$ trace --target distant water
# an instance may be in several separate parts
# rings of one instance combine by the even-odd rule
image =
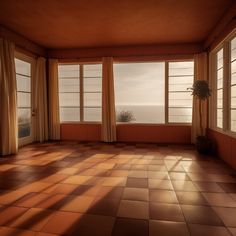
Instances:
[[[131,111],[135,119],[132,123],[165,123],[165,110],[164,106],[146,105],[124,105],[120,106],[116,106],[116,112],[117,116],[121,111]]]

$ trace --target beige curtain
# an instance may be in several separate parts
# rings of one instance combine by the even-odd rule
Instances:
[[[194,63],[195,61],[194,68],[194,73],[195,75],[194,80],[207,80],[208,70],[208,60],[207,53],[200,53],[202,54],[198,54],[194,55]],[[197,136],[200,135],[199,115],[199,100],[193,97],[193,107],[192,122],[192,126],[191,139],[192,143],[195,143],[196,139]],[[202,120],[203,124],[204,134],[204,136],[206,131],[207,125],[207,101],[204,101],[202,104],[202,110],[201,108],[202,114]]]
[[[109,142],[117,141],[116,140],[116,123],[115,106],[114,91],[113,70],[113,58],[109,57],[105,57],[107,58],[103,58],[103,69],[102,90],[102,141]]]
[[[16,153],[18,149],[18,135],[17,112],[17,98],[16,77],[15,71],[14,52],[14,44],[9,42],[4,39],[0,39],[0,155],[7,155]]]
[[[48,122],[47,101],[47,91],[46,70],[46,59],[42,57],[38,57],[36,61],[35,80],[35,88],[34,86],[35,92],[34,90],[35,98],[35,108],[34,106],[36,118],[35,133],[35,137],[36,141],[38,141],[43,142],[48,140]]]
[[[60,140],[60,126],[59,107],[59,97],[58,90],[59,92],[58,85],[58,60],[54,59],[49,59],[49,138],[52,140]]]

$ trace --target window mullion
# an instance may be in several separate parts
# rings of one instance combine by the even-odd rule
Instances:
[[[83,65],[80,64],[79,66],[80,68],[79,72],[80,70],[80,121],[83,122],[84,120],[84,88],[83,84],[84,80],[83,73],[84,75],[83,71],[83,67],[84,69]]]
[[[230,115],[229,108],[230,95],[229,90],[229,76],[230,78],[229,63],[230,56],[229,49],[229,43],[227,42],[225,42],[223,48],[224,48],[223,55],[224,55],[223,60],[223,99],[223,130],[225,131],[229,130],[229,124],[230,118],[229,113]]]
[[[168,82],[169,72],[169,63],[167,62],[165,62],[165,123],[168,124],[169,122],[169,101],[168,103],[169,97],[169,85],[168,87],[169,81]]]

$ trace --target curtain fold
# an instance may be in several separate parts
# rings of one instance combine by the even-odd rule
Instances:
[[[194,80],[206,80],[207,82],[208,74],[208,57],[206,52],[194,55],[194,63],[195,61],[194,68]],[[191,139],[192,143],[196,143],[196,137],[201,134],[200,133],[199,114],[199,101],[197,98],[193,97],[193,105],[192,122]],[[202,119],[204,134],[205,136],[207,125],[207,101],[203,101],[201,109],[202,113]]]
[[[17,98],[16,77],[15,71],[14,52],[14,43],[9,42],[4,39],[0,39],[0,155],[8,155],[17,153],[18,147],[18,134],[17,111]]]
[[[56,59],[49,59],[49,138],[52,140],[60,140],[60,125],[59,106],[59,102],[58,75],[58,60]]]
[[[106,57],[104,58],[103,59],[103,67],[102,71],[103,76],[102,81],[102,133],[101,131],[102,137],[102,141],[107,142],[111,142],[116,141],[116,121],[115,106],[114,89],[113,68],[113,58],[111,57]]]
[[[43,142],[48,140],[48,119],[47,98],[47,91],[46,70],[46,59],[42,57],[38,57],[36,61],[35,80],[35,88],[34,86],[35,92],[34,90],[35,98],[35,108],[34,106],[36,118],[35,133],[35,140],[38,141]]]

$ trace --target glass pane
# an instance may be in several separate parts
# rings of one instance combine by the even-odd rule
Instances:
[[[80,90],[79,86],[80,82],[80,80],[78,79],[65,78],[63,79],[59,79],[59,92],[79,92]]]
[[[173,98],[169,98],[169,107],[187,107],[191,108],[192,106],[192,97],[190,93],[170,93],[169,95]]]
[[[29,76],[31,75],[31,64],[29,63],[15,58],[15,63],[16,73],[19,74]]]
[[[231,61],[235,60],[236,58],[236,38],[234,38],[231,42]]]
[[[169,76],[169,86],[172,85],[185,84],[186,86],[186,88],[190,86],[191,87],[192,87],[193,77],[194,76],[181,76],[175,77],[175,76],[173,77]]]
[[[236,85],[235,85],[231,87],[231,108],[236,108]]]
[[[100,93],[84,93],[84,106],[97,106],[101,107],[102,105],[102,94]]]
[[[79,121],[80,119],[80,108],[64,108],[60,107],[60,121]]]
[[[231,110],[231,131],[236,132],[236,110]]]
[[[223,49],[221,49],[217,54],[217,69],[219,69],[223,67]]]
[[[193,83],[194,77],[194,61],[190,62],[173,62],[169,63],[169,90],[168,94],[169,106],[169,122],[180,123],[191,123],[192,115],[192,98],[191,91],[187,88],[191,88]]]
[[[231,75],[231,85],[235,85],[236,83],[236,73],[232,74]]]
[[[174,123],[191,123],[192,121],[192,108],[169,108],[169,122]]]
[[[161,62],[159,63],[128,63],[114,64],[114,72],[115,94],[116,109],[117,121],[131,122],[142,123],[165,123],[165,112],[164,108],[165,98],[165,64]]]
[[[224,78],[223,77],[223,68],[222,68],[218,70],[217,73],[217,80],[220,79]]]
[[[217,90],[217,108],[223,108],[223,90],[221,89],[219,90]]]
[[[218,110],[217,108],[217,127],[222,128],[223,126],[223,109],[219,108]]]
[[[194,73],[194,62],[170,62],[169,65],[169,76],[178,76],[189,75],[193,75]]]
[[[28,77],[16,74],[18,75],[16,75],[17,87],[17,91],[30,92],[31,90],[31,88],[30,77]]]
[[[31,128],[31,109],[24,109],[18,108],[18,138],[22,138],[25,137],[30,136]]]
[[[102,78],[84,78],[84,92],[102,92]]]
[[[99,122],[103,119],[102,118],[101,108],[84,108],[84,120],[87,121]]]
[[[102,64],[92,64],[90,65],[84,65],[84,77],[102,77]]]
[[[79,70],[79,65],[75,64],[77,65],[59,65],[58,68],[59,78],[65,78],[63,77],[70,78],[79,78],[80,73]]]
[[[29,93],[21,92],[17,92],[17,101],[18,107],[31,107],[31,94]]]
[[[236,61],[235,61],[231,63],[231,73],[236,73]]]
[[[60,92],[59,97],[60,106],[66,106],[73,107],[80,106],[80,93],[61,93]]]

